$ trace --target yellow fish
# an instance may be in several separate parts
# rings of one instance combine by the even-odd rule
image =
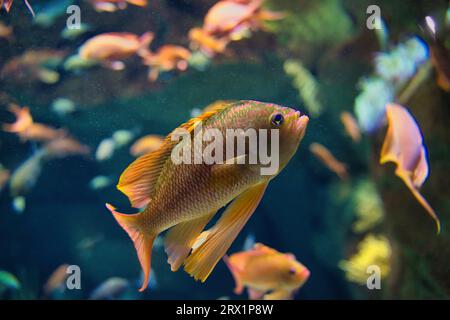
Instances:
[[[382,148],[380,158],[380,164],[384,164],[387,162],[394,162],[396,166],[395,174],[400,177],[413,194],[417,201],[421,204],[436,223],[438,233],[440,233],[440,222],[434,210],[420,193],[419,189],[428,177],[429,173],[429,169],[427,157],[422,135],[418,125],[407,109],[400,105],[393,103],[389,103],[386,108],[388,127]]]
[[[292,294],[302,286],[309,279],[310,272],[305,266],[298,262],[292,254],[281,253],[275,250],[257,242],[251,250],[235,253],[229,257],[225,256],[224,260],[229,268],[236,282],[235,294],[241,294],[245,285],[248,289],[250,299],[254,299],[275,300],[288,299],[292,298]]]
[[[296,110],[272,104],[253,101],[238,101],[205,113],[183,124],[168,136],[159,150],[140,157],[123,172],[117,188],[127,195],[133,207],[144,209],[138,214],[128,215],[117,212],[113,206],[106,204],[119,224],[123,227],[133,240],[144,275],[144,280],[140,292],[146,288],[149,278],[153,243],[158,234],[170,228],[165,239],[165,248],[172,271],[177,271],[184,263],[184,269],[197,280],[205,281],[217,263],[224,255],[257,207],[269,182],[284,168],[296,151],[305,133],[309,118]],[[173,163],[173,149],[178,150],[181,143],[172,140],[180,129],[186,130],[189,136],[188,140],[195,140],[197,136],[196,132],[200,124],[203,130],[216,129],[222,134],[231,129],[252,130],[266,129],[279,134],[279,168],[272,175],[261,175],[261,169],[266,167],[260,161],[255,164],[240,164],[242,159],[250,158],[252,154],[246,152],[233,158],[228,158],[222,163],[208,164],[204,161],[199,164]],[[207,224],[217,211],[232,200],[232,204],[228,206],[216,225],[209,229],[203,242],[191,253],[191,249]],[[246,150],[250,150],[249,139],[246,139]],[[269,144],[274,144],[271,133]]]

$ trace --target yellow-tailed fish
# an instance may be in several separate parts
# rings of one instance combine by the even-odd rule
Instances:
[[[420,204],[421,204],[436,223],[438,234],[440,231],[440,221],[432,207],[428,203],[418,190],[423,185],[429,174],[429,169],[426,149],[423,140],[422,134],[418,125],[415,120],[405,107],[394,103],[389,103],[386,108],[388,127],[382,148],[380,158],[380,164],[384,164],[387,162],[394,162],[396,166],[395,174],[400,177]]]
[[[250,299],[278,300],[285,299],[291,299],[294,292],[298,290],[305,283],[309,277],[310,273],[306,267],[296,260],[294,255],[287,253],[281,253],[260,243],[256,243],[253,248],[247,251],[240,252],[233,254],[229,257],[225,256],[224,259],[231,272],[236,283],[235,294],[241,294],[245,286],[248,288]]]
[[[197,280],[205,281],[217,263],[223,256],[257,207],[270,180],[276,176],[289,161],[296,151],[305,133],[309,118],[293,109],[272,104],[253,101],[238,101],[221,107],[192,119],[178,127],[188,131],[194,140],[194,130],[201,123],[203,130],[217,128],[223,135],[227,129],[279,129],[279,168],[273,175],[261,175],[262,164],[238,164],[237,158],[227,159],[221,164],[174,164],[171,157],[172,151],[179,142],[171,140],[178,129],[167,136],[165,142],[159,150],[140,157],[123,172],[118,183],[118,189],[127,195],[133,207],[144,209],[138,214],[128,215],[117,212],[111,204],[106,205],[117,221],[126,231],[133,240],[144,275],[144,280],[140,292],[147,287],[151,265],[151,255],[153,243],[158,234],[170,228],[165,239],[165,248],[172,271],[177,271],[184,263],[184,269]],[[191,249],[207,224],[217,211],[233,200],[214,227],[206,231],[207,235],[190,255]],[[245,153],[238,158],[248,157]]]

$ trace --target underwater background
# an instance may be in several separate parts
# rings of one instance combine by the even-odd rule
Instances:
[[[188,34],[192,28],[202,26],[204,17],[218,1],[198,0],[150,0],[146,6],[129,5],[107,12],[94,8],[93,1],[29,1],[36,15],[34,19],[23,1],[15,0],[8,12],[0,9],[0,123],[14,123],[15,116],[7,108],[12,103],[28,107],[34,121],[55,128],[63,128],[89,149],[89,153],[56,157],[43,163],[34,183],[28,173],[23,179],[26,186],[19,194],[12,193],[11,181],[15,171],[46,145],[41,141],[23,140],[16,133],[0,131],[0,170],[9,176],[0,186],[0,299],[88,299],[99,286],[112,276],[124,279],[124,289],[103,298],[126,299],[246,299],[248,294],[234,295],[234,279],[224,263],[220,261],[205,283],[197,282],[183,271],[171,273],[163,246],[156,244],[153,250],[152,267],[153,284],[144,293],[137,292],[141,282],[140,268],[132,243],[105,207],[106,201],[127,209],[129,200],[115,187],[121,172],[136,158],[130,154],[130,146],[140,137],[151,134],[163,136],[216,100],[256,100],[294,107],[310,115],[308,129],[298,151],[285,169],[270,184],[258,208],[228,252],[240,252],[250,238],[283,252],[291,252],[312,274],[295,295],[295,299],[450,299],[450,187],[448,176],[450,169],[449,89],[436,76],[449,80],[450,17],[448,1],[265,0],[262,7],[286,14],[283,18],[268,21],[231,41],[223,52],[209,53],[194,45]],[[394,164],[379,164],[380,152],[386,132],[384,109],[386,102],[397,102],[407,107],[420,126],[427,152],[430,174],[420,191],[439,216],[442,228],[438,236],[433,221],[395,172]],[[162,69],[157,79],[148,79],[148,68],[137,55],[125,60],[125,67],[115,71],[102,65],[71,67],[67,62],[89,38],[108,32],[129,32],[140,35],[148,31],[155,33],[149,48],[154,52],[168,43],[191,50],[187,68]],[[44,288],[52,273],[63,264],[80,266],[82,290],[70,290],[57,285],[50,291]],[[309,149],[314,142],[324,145],[345,168],[344,177],[328,169]],[[83,32],[63,36],[67,18],[66,8],[73,4],[80,6]],[[341,118],[344,111],[353,114],[360,127],[361,139],[351,139]],[[369,290],[366,285],[368,265],[381,266],[381,290]],[[104,160],[98,156],[98,147],[106,138],[125,136]],[[382,28],[371,30],[367,25],[369,5],[381,8]],[[39,51],[33,58],[13,61],[31,50]],[[406,50],[413,50],[416,58],[408,65],[403,64],[411,55]],[[435,26],[435,34],[430,36],[431,20]],[[12,34],[5,32],[2,28],[12,28]]]

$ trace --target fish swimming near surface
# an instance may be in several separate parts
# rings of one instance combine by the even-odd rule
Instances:
[[[114,70],[120,70],[124,68],[123,60],[127,59],[136,54],[140,56],[147,56],[149,53],[148,45],[152,42],[154,35],[152,32],[146,32],[140,37],[132,33],[124,32],[113,32],[100,34],[89,39],[80,47],[78,55],[83,61],[94,61]]]
[[[242,294],[244,287],[248,288],[250,299],[278,300],[287,299],[292,299],[293,293],[303,286],[309,277],[310,272],[306,267],[296,260],[294,255],[287,253],[281,253],[260,243],[256,243],[252,249],[236,253],[228,257],[224,255],[224,260],[231,272],[236,283],[235,294]]]
[[[223,1],[219,1],[209,10],[204,19],[203,29],[208,33],[212,35],[226,35],[232,40],[239,40],[248,35],[253,30],[260,29],[263,21],[278,20],[284,18],[285,14],[277,12],[273,12],[262,8],[263,0],[241,1],[235,1],[225,0]]]
[[[122,10],[126,9],[128,3],[136,6],[143,7],[147,6],[148,0],[90,0],[95,10],[99,11],[100,12],[114,12],[118,10]]]
[[[205,281],[217,263],[224,255],[257,207],[269,183],[287,164],[296,151],[305,133],[309,118],[298,110],[273,104],[254,101],[240,101],[224,105],[190,120],[169,134],[159,150],[142,156],[136,160],[122,173],[117,188],[127,195],[133,207],[143,209],[139,213],[130,215],[119,213],[111,204],[105,204],[116,220],[125,230],[133,240],[145,277],[140,292],[146,288],[151,268],[151,256],[153,243],[158,234],[170,228],[165,239],[165,248],[172,271],[177,271],[184,263],[184,269],[197,280]],[[209,129],[216,129],[224,135],[227,130],[234,129],[275,130],[279,135],[279,167],[268,175],[262,175],[261,170],[268,166],[259,161],[254,164],[245,164],[245,159],[250,158],[251,152],[244,152],[227,158],[221,163],[208,164],[204,162],[195,165],[187,163],[175,164],[171,155],[173,151],[178,152],[183,144],[172,140],[180,130],[188,131],[191,140],[197,137],[196,131],[201,123],[202,131]],[[233,200],[222,216],[212,228],[207,231],[207,235],[190,255],[191,249],[199,237],[203,235],[202,231],[218,210]],[[266,136],[268,144],[272,143],[272,139]],[[247,139],[246,148],[251,148]],[[197,152],[193,152],[191,160]]]
[[[440,231],[440,221],[433,209],[419,191],[419,190],[429,175],[429,168],[426,149],[424,143],[422,134],[416,121],[406,108],[398,104],[393,103],[389,103],[386,108],[386,112],[388,123],[388,127],[380,155],[380,164],[384,164],[388,162],[394,162],[396,166],[395,174],[401,178],[416,199],[424,208],[436,223],[438,234]]]
[[[345,164],[336,159],[330,151],[324,146],[318,143],[312,143],[309,148],[312,154],[313,154],[329,169],[335,173],[343,180],[348,179],[348,174],[347,169]]]

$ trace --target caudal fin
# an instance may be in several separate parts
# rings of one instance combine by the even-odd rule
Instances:
[[[156,236],[145,230],[141,213],[128,215],[117,212],[113,206],[109,204],[106,204],[107,209],[111,212],[118,223],[128,234],[134,243],[134,244],[142,270],[144,274],[144,278],[142,286],[139,290],[141,292],[146,289],[147,285],[148,285],[151,268],[151,256],[153,244]]]

